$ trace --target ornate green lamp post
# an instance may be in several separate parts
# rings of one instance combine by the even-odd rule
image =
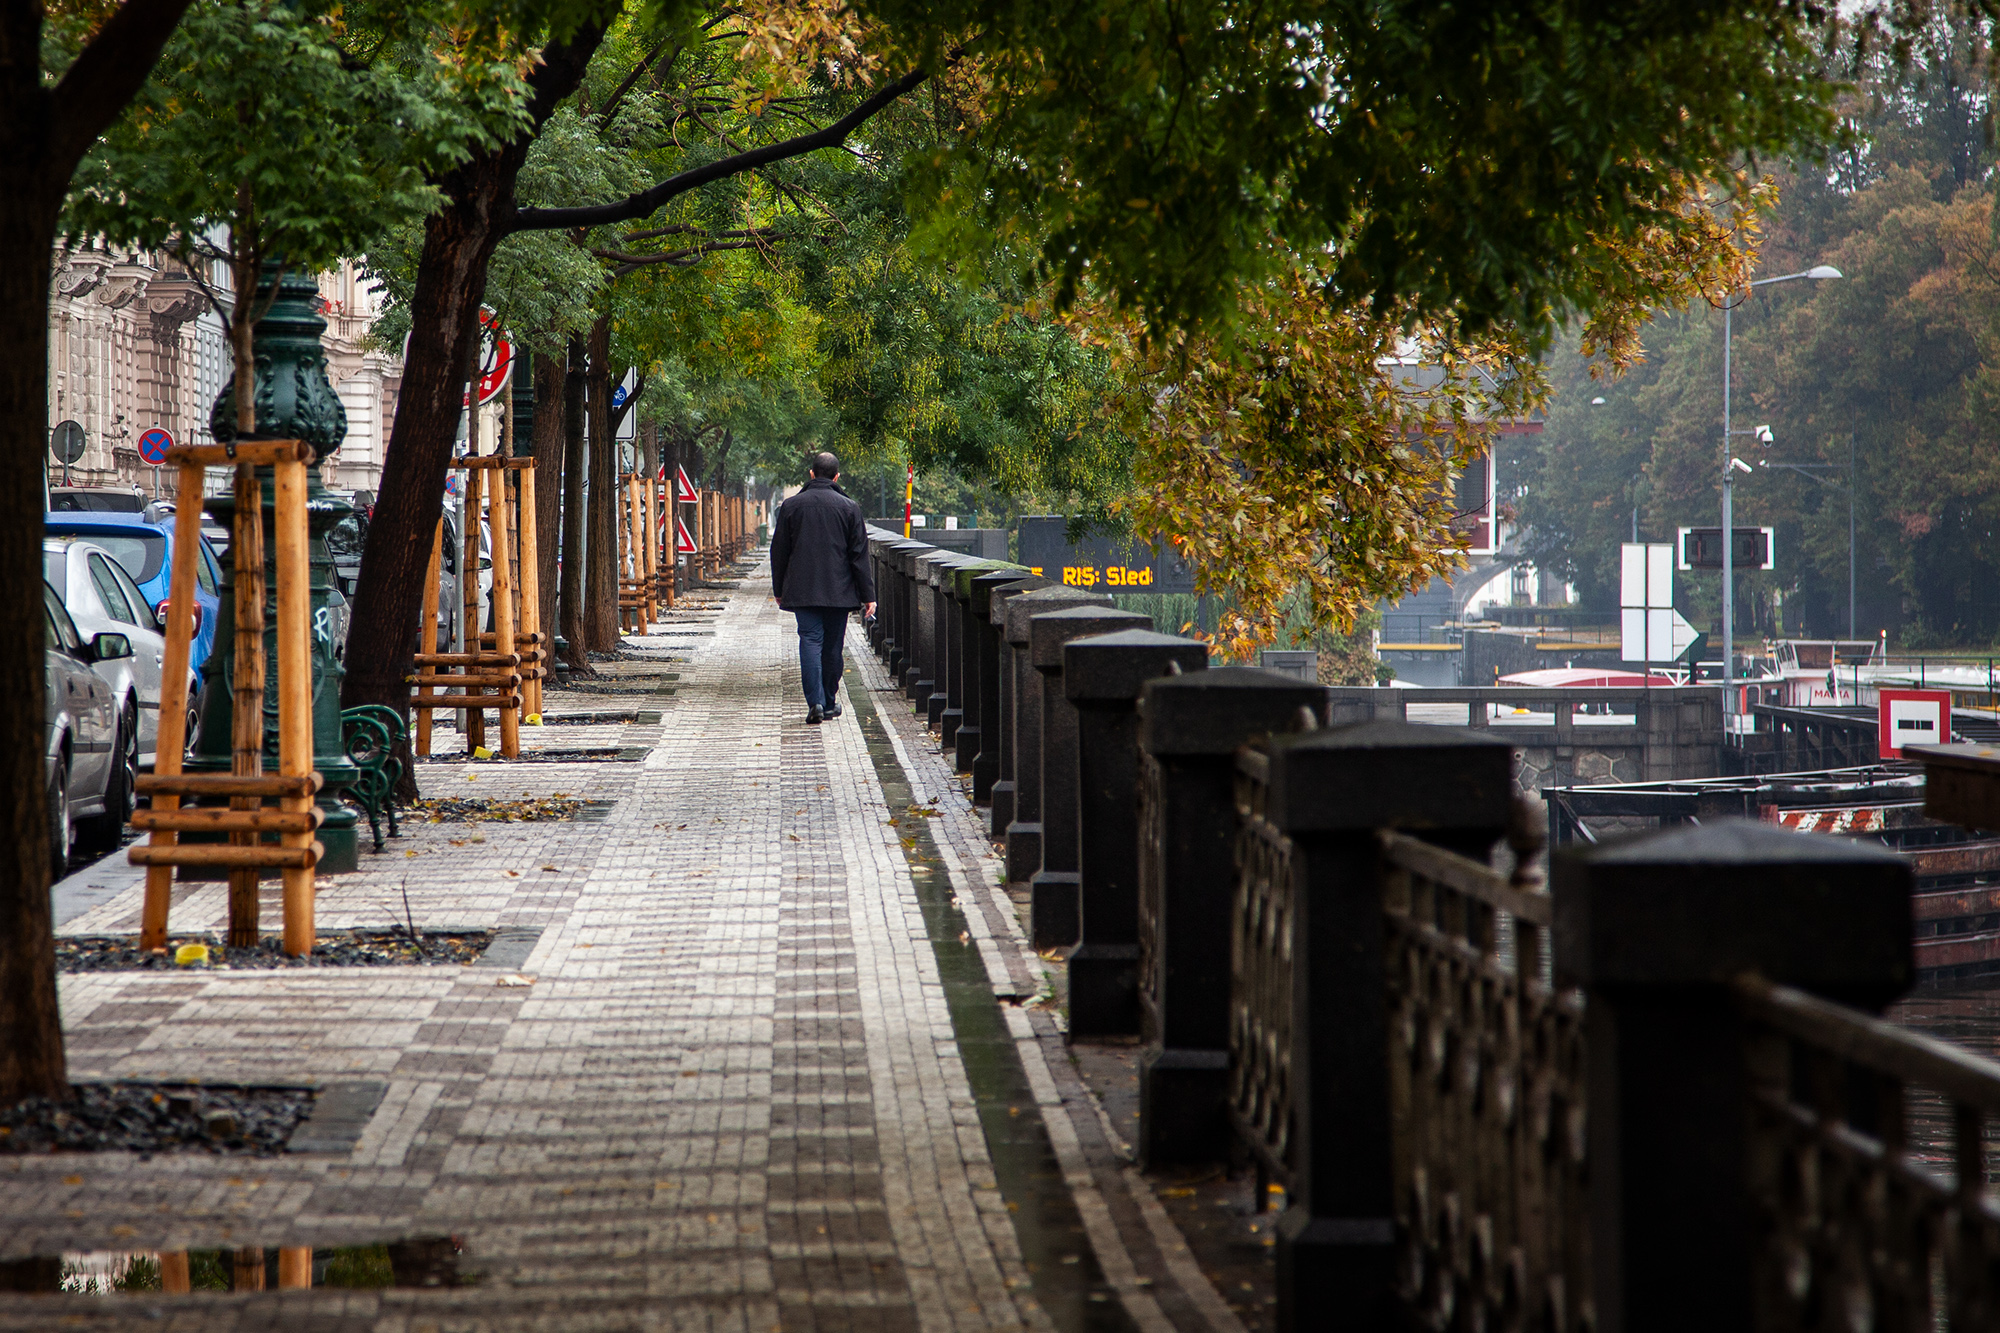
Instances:
[[[344,409],[327,376],[316,282],[309,276],[288,271],[278,280],[277,297],[255,331],[257,438],[305,440],[315,451],[307,472],[312,641],[314,764],[324,780],[318,801],[325,818],[318,835],[326,852],[318,867],[325,874],[358,868],[357,814],[340,799],[359,771],[345,753],[339,704],[344,669],[333,653],[331,598],[334,568],[325,541],[327,532],[354,512],[346,499],[325,489],[317,465],[341,445],[347,426]],[[205,677],[195,749],[188,771],[229,772],[233,747],[231,697],[234,668],[235,565],[225,558],[217,632]],[[266,561],[266,723],[263,748],[268,772],[277,762],[274,494],[272,469],[261,469]],[[233,377],[215,401],[210,418],[211,433],[219,444],[237,439]],[[234,499],[226,495],[204,502],[224,527],[233,527]],[[271,268],[257,299],[270,292]]]

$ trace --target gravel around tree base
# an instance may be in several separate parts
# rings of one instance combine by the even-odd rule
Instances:
[[[310,1111],[315,1094],[306,1088],[243,1088],[180,1083],[74,1083],[70,1100],[34,1098],[0,1110],[0,1153],[48,1153],[130,1151],[145,1155],[167,1150],[267,1156],[282,1154],[293,1131]]]
[[[311,955],[296,958],[283,952],[281,936],[265,936],[255,948],[227,948],[219,935],[183,935],[171,937],[164,952],[142,952],[136,936],[90,936],[60,937],[56,943],[59,972],[121,970],[202,971],[311,967],[383,966],[388,965],[451,966],[476,962],[494,938],[493,932],[420,932],[413,938],[405,929],[320,935]],[[205,947],[206,957],[177,961],[183,946]]]

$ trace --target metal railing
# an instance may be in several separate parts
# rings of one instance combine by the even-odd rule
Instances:
[[[1520,837],[1512,876],[1398,832],[1379,835],[1388,869],[1385,894],[1394,1161],[1399,1244],[1399,1294],[1421,1327],[1449,1328],[1482,1318],[1487,1328],[1571,1328],[1589,1302],[1590,1270],[1585,1133],[1586,1076],[1580,992],[1552,987],[1545,975],[1545,940],[1553,922],[1553,905],[1534,868],[1535,840]]]
[[[1758,1328],[1803,1330],[1827,1327],[1838,1312],[1849,1326],[1903,1333],[2000,1328],[2000,1214],[1990,1193],[1985,1125],[2000,1112],[2000,1064],[1799,990],[1747,976],[1735,987],[1746,1021],[1746,1057],[1753,1088],[1748,1185],[1759,1211],[1763,1241],[1757,1262]],[[1952,1146],[1946,1160],[1913,1144],[1911,1114],[1928,1109],[1942,1120]]]
[[[1291,1180],[1293,963],[1291,840],[1266,818],[1265,799],[1268,788],[1268,758],[1255,748],[1239,752],[1235,799],[1239,820],[1236,855],[1238,869],[1231,916],[1231,984],[1229,1038],[1229,1118],[1260,1164],[1260,1179]]]

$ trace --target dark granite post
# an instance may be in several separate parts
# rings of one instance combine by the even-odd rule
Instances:
[[[974,580],[993,574],[1018,576],[1026,571],[997,561],[972,561],[954,571],[952,584],[957,670],[954,681],[959,693],[946,710],[958,709],[956,725],[945,719],[952,733],[945,749],[952,755],[955,773],[970,773],[986,723],[982,707],[981,682],[989,672],[982,628],[987,609],[984,597],[975,608]]]
[[[1012,652],[1013,725],[1010,740],[1014,771],[1010,822],[1005,827],[1005,851],[1008,881],[1025,884],[1042,865],[1042,692],[1039,674],[1031,664],[1029,624],[1034,615],[1075,607],[1110,608],[1111,596],[1066,586],[1054,585],[1014,595],[1005,602],[1005,638]],[[995,812],[997,826],[1000,800],[996,789]]]
[[[1064,646],[1073,639],[1123,631],[1152,630],[1151,617],[1113,607],[1085,606],[1034,615],[1030,621],[1030,662],[1038,674],[1041,697],[1042,835],[1041,866],[1030,876],[1030,937],[1036,949],[1070,946],[1080,938],[1078,791],[1079,718],[1064,688]]]
[[[997,724],[982,748],[982,760],[991,755],[993,779],[985,794],[991,807],[989,833],[994,840],[1003,840],[1013,819],[1017,784],[1015,768],[1016,755],[1015,646],[1008,642],[1005,632],[1005,603],[1017,594],[1057,585],[1036,575],[996,586],[988,591],[988,620],[994,646],[994,696]],[[978,771],[975,767],[975,800],[978,795]]]
[[[961,665],[962,637],[958,632],[957,609],[953,589],[955,577],[961,569],[978,562],[954,552],[945,552],[928,572],[936,633],[936,648],[934,688],[926,710],[927,725],[944,739],[945,713],[953,711],[952,725],[954,730],[958,719],[953,698]]]
[[[1146,1043],[1140,1066],[1140,1154],[1147,1164],[1213,1161],[1224,1155],[1231,1139],[1226,1117],[1230,978],[1230,922],[1237,820],[1233,790],[1236,749],[1249,742],[1291,728],[1301,707],[1325,716],[1327,689],[1254,667],[1218,667],[1146,682],[1139,697],[1139,933],[1142,1034]]]
[[[1731,984],[1745,973],[1876,1011],[1907,990],[1914,978],[1910,865],[1885,848],[1725,819],[1702,827],[1678,826],[1554,859],[1555,967],[1559,983],[1584,987],[1592,1291],[1600,1333],[1752,1328],[1757,1304],[1753,1273],[1765,1221],[1749,1190],[1747,1034]]]
[[[914,683],[916,637],[913,562],[915,556],[929,549],[925,544],[899,539],[888,547],[889,562],[894,574],[892,589],[895,620],[892,632],[896,643],[891,675],[898,689],[908,691]]]
[[[936,600],[934,596],[935,566],[952,559],[951,554],[933,547],[914,556],[912,563],[912,594],[915,611],[915,675],[909,688],[914,714],[929,724],[929,697],[937,691],[940,647]]]
[[[868,541],[870,568],[877,592],[878,610],[875,620],[864,625],[870,649],[879,657],[886,658],[889,650],[888,638],[887,591],[888,586],[884,550],[888,539],[882,531],[871,526],[868,530]]]
[[[1077,715],[1077,830],[1080,942],[1068,959],[1070,1040],[1139,1035],[1138,860],[1138,694],[1146,681],[1174,673],[1197,672],[1206,667],[1208,646],[1190,639],[1135,629],[1070,640],[1063,647],[1062,686]]]
[[[1271,739],[1265,817],[1291,840],[1291,1192],[1277,1229],[1279,1329],[1301,1332],[1335,1327],[1390,1328],[1399,1323],[1389,1075],[1390,1051],[1384,916],[1386,875],[1375,833],[1394,827],[1482,861],[1506,829],[1513,797],[1511,748],[1506,742],[1464,729],[1383,720]]]

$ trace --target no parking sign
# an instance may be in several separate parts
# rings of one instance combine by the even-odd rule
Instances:
[[[1949,691],[1880,689],[1878,703],[1878,749],[1882,759],[1901,759],[1904,745],[1937,745],[1950,743],[1951,696]]]
[[[146,431],[137,438],[137,450],[143,460],[154,467],[164,465],[168,450],[174,447],[175,440],[171,432],[165,428],[156,426]]]

